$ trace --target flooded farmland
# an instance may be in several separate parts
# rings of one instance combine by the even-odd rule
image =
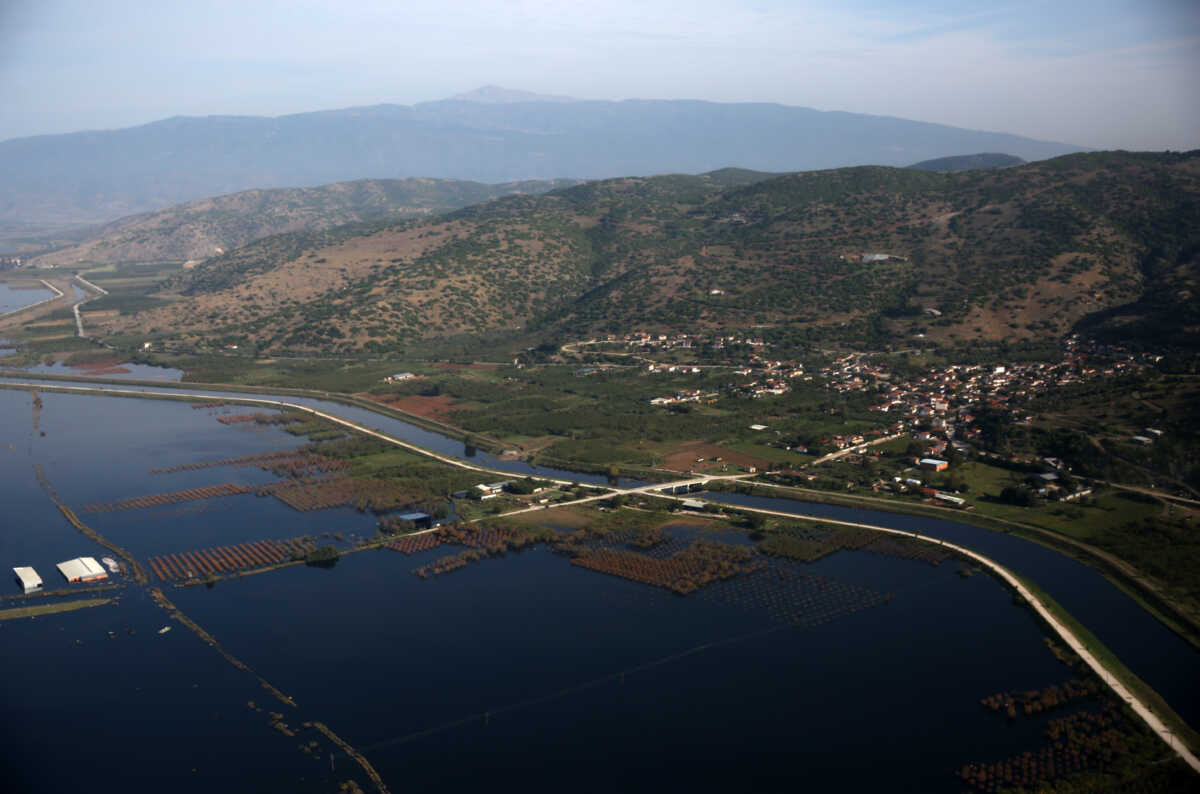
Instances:
[[[33,565],[57,594],[24,600],[11,580],[1,607],[99,594],[114,600],[96,608],[0,622],[9,771],[26,791],[62,791],[81,771],[118,781],[136,764],[139,778],[179,790],[332,791],[351,779],[365,791],[377,788],[359,755],[390,791],[487,784],[590,791],[865,789],[929,791],[985,790],[1004,774],[1006,759],[1043,750],[1063,719],[1107,731],[1105,706],[1065,684],[1077,675],[1048,648],[1036,619],[990,576],[965,574],[959,561],[843,538],[811,562],[760,555],[744,534],[670,525],[637,536],[570,534],[517,548],[506,534],[486,527],[348,553],[331,566],[276,565],[326,543],[345,551],[375,533],[378,517],[327,497],[288,501],[275,496],[291,478],[335,475],[295,451],[305,443],[279,423],[220,420],[245,409],[196,407],[183,402],[41,393],[35,429],[33,395],[0,389],[0,495],[6,511],[0,554],[4,566]],[[47,491],[147,570],[148,585],[132,581],[128,568],[98,585],[64,583],[53,566],[64,559],[113,553],[75,529]],[[983,701],[1008,705],[1002,694],[1060,687],[1075,696],[1026,698],[1049,707],[1010,719]],[[424,578],[418,572],[467,551],[470,562]],[[1070,756],[1085,766],[1108,744]]]

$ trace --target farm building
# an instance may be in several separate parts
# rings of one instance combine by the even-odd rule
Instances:
[[[475,486],[480,495],[479,499],[489,499],[497,496],[504,491],[505,487],[511,483],[511,480],[500,481],[500,482],[485,484],[479,484]]]
[[[93,557],[82,557],[62,562],[57,564],[57,568],[69,582],[92,581],[107,578],[108,575],[100,564]]]
[[[939,492],[934,495],[934,498],[947,503],[956,507],[963,507],[966,503],[964,499]]]
[[[23,566],[12,568],[25,593],[31,592],[41,588],[43,584],[42,579],[32,567]]]
[[[947,461],[938,459],[928,458],[918,460],[921,469],[939,472],[947,469],[949,465]]]
[[[397,519],[404,521],[408,521],[418,528],[429,528],[432,523],[432,517],[428,514],[424,512],[408,512],[397,515]]]

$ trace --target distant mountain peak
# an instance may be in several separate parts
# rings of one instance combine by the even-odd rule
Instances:
[[[506,88],[494,85],[486,85],[472,91],[456,94],[450,100],[467,101],[488,104],[506,104],[524,102],[556,102],[560,103],[577,101],[571,97],[559,95],[549,95]]]

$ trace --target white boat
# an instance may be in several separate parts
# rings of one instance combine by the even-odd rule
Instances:
[[[111,573],[118,573],[120,570],[120,565],[115,559],[107,556],[101,558],[101,562],[106,566]]]
[[[171,631],[171,627],[169,626],[165,626],[161,628],[160,628],[157,633],[161,635]]]

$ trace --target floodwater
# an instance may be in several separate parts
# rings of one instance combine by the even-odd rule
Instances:
[[[53,297],[55,293],[39,285],[34,288],[14,288],[15,284],[5,281],[0,281],[0,315],[41,301]]]
[[[125,379],[134,380],[173,382],[180,382],[184,372],[179,369],[127,362],[121,362],[100,368],[101,372],[95,374],[101,377],[121,380]],[[55,362],[51,364],[38,364],[22,369],[32,373],[66,376],[85,377],[98,368],[70,366],[62,362]]]
[[[330,569],[296,566],[199,587],[166,588],[167,596],[229,651],[297,702],[286,707],[150,601],[145,589],[117,577],[116,603],[71,613],[0,622],[5,776],[19,791],[62,791],[80,777],[174,790],[329,791],[351,777],[370,791],[369,781],[353,760],[301,725],[319,719],[366,755],[392,790],[500,786],[532,791],[815,790],[959,791],[954,769],[967,762],[1003,758],[1037,746],[1046,717],[1008,721],[979,706],[979,699],[996,692],[1044,687],[1073,677],[1047,650],[1035,618],[990,576],[959,577],[954,560],[938,566],[862,552],[841,552],[811,565],[788,564],[789,581],[827,583],[804,592],[833,609],[828,622],[791,624],[768,607],[788,594],[752,576],[744,590],[719,584],[688,597],[583,569],[539,546],[422,581],[411,570],[457,549],[436,549],[408,556],[384,549],[349,554]],[[247,496],[147,510],[86,513],[91,503],[228,482],[261,483],[272,476],[256,468],[227,466],[163,473],[148,470],[297,447],[303,441],[270,426],[218,424],[219,409],[192,409],[187,403],[44,393],[36,430],[30,393],[0,390],[0,499],[7,513],[0,535],[0,565],[34,565],[51,587],[63,587],[53,563],[75,556],[107,553],[68,524],[39,486],[32,467],[40,464],[50,487],[89,524],[138,557],[249,541],[333,532],[373,535],[374,519],[349,509],[296,513],[272,498]],[[269,711],[280,713],[295,737],[270,727]],[[311,755],[298,747],[320,739]]]
[[[900,529],[950,541],[988,556],[1011,570],[1032,579],[1105,644],[1134,672],[1166,699],[1173,709],[1191,725],[1200,725],[1200,653],[1145,610],[1093,568],[1037,544],[1009,535],[957,522],[784,499],[765,498],[733,493],[707,493],[708,498],[728,503]]]

